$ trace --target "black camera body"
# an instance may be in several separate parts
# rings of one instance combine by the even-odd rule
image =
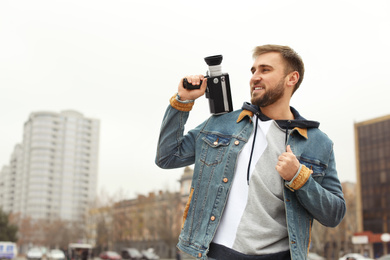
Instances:
[[[233,108],[231,95],[229,75],[226,73],[220,74],[222,75],[212,77],[207,75],[207,88],[205,94],[209,101],[210,113],[215,114],[222,114],[227,113],[233,111]]]
[[[222,55],[217,55],[215,56],[211,56],[204,58],[206,62],[209,66],[209,69],[206,76],[207,80],[206,98],[210,99],[209,100],[210,113],[217,115],[227,113],[233,111],[233,107],[231,94],[230,85],[229,75],[226,73],[222,73],[221,70]],[[184,88],[191,89],[199,89],[201,85],[193,85],[189,83],[184,78],[183,84]]]

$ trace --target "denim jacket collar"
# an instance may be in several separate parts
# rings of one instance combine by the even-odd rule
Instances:
[[[294,116],[295,120],[275,120],[280,127],[284,129],[296,129],[300,135],[307,139],[308,139],[307,132],[307,128],[318,128],[320,122],[307,120],[299,114],[299,113],[294,107],[289,107]],[[245,101],[242,107],[242,111],[239,115],[237,119],[237,124],[244,118],[248,115],[250,122],[254,114],[258,116],[260,120],[265,121],[272,120],[272,119],[263,114],[259,108],[259,107],[249,103]]]

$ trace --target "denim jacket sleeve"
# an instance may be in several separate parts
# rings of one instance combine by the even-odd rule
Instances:
[[[200,126],[190,131],[184,136],[184,127],[189,115],[189,111],[182,111],[173,107],[172,105],[169,105],[165,113],[162,123],[160,131],[155,162],[158,167],[166,169],[177,168],[187,166],[193,164],[195,161],[195,143],[202,126]]]
[[[338,178],[335,163],[334,151],[331,149],[328,165],[323,174],[317,174],[314,172],[309,176],[305,184],[298,189],[294,191],[299,202],[315,219],[325,226],[334,227],[338,225],[342,220],[345,214],[346,210],[345,200],[344,199],[341,184]]]

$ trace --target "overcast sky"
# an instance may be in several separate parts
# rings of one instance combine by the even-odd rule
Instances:
[[[271,1],[255,0],[241,1],[179,0],[175,1],[147,0],[132,1],[106,0],[54,0],[40,1],[0,0],[0,167],[8,163],[15,144],[22,142],[23,126],[31,112],[75,110],[87,117],[99,119],[101,123],[98,190],[114,194],[120,192],[129,197],[163,189],[179,190],[178,181],[184,169],[160,170],[154,163],[157,139],[162,118],[170,98],[176,91],[180,78],[189,74],[204,74],[207,69],[203,57],[218,54],[223,54],[222,70],[230,75],[234,109],[239,109],[244,101],[249,101],[249,85],[252,49],[256,46],[271,43],[291,46],[302,56],[307,71],[300,89],[293,95],[292,104],[305,118],[320,121],[320,127],[335,143],[336,164],[341,181],[356,181],[354,143],[354,123],[390,114],[390,37],[390,1],[339,0],[335,1]],[[203,97],[196,102],[187,125],[187,130],[199,124],[209,116],[207,99]]]

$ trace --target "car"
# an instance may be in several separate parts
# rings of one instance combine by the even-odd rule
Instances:
[[[58,249],[53,249],[49,251],[46,255],[47,260],[65,260],[66,258],[64,252]]]
[[[27,260],[41,260],[43,257],[43,252],[40,248],[36,247],[32,247],[34,248],[30,248],[27,252],[26,256]]]
[[[105,251],[101,253],[100,252],[99,258],[106,260],[120,260],[122,259],[121,254],[120,256],[117,252],[113,251]]]
[[[376,260],[390,260],[390,254],[389,254],[382,256]]]
[[[340,260],[373,260],[372,258],[368,258],[360,254],[356,253],[350,253],[345,255],[342,257],[338,259]]]
[[[123,248],[121,251],[121,253],[122,259],[131,260],[139,260],[143,259],[143,255],[135,248]]]
[[[144,250],[142,251],[143,259],[148,260],[158,260],[160,259],[158,255],[156,254],[155,253],[153,248],[148,248],[150,249]]]

